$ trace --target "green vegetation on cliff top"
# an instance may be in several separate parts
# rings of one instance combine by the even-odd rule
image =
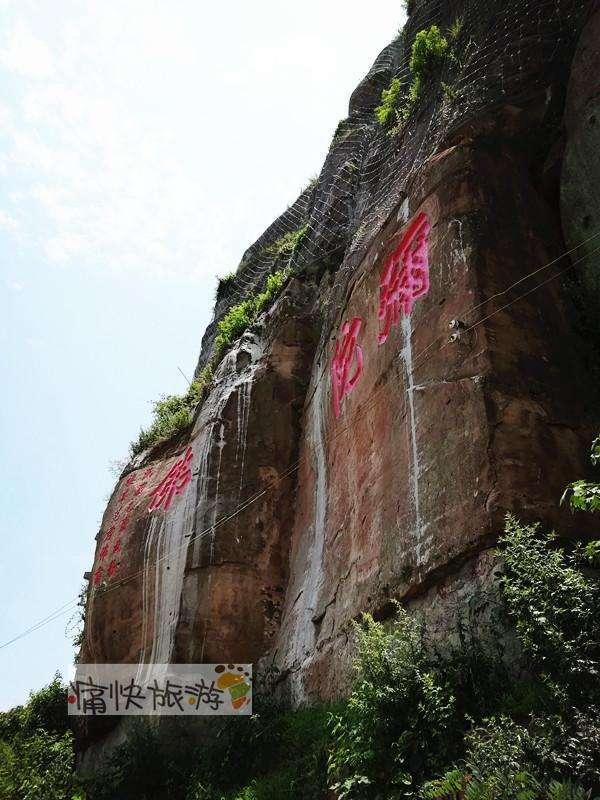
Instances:
[[[451,43],[460,35],[462,24],[460,20],[456,20],[450,28],[446,37],[442,34],[438,26],[434,25],[417,33],[412,45],[409,66],[411,78],[407,88],[401,78],[393,77],[388,88],[382,90],[380,105],[376,107],[375,114],[381,126],[391,126],[390,134],[398,131],[406,120],[422,95],[427,81],[431,80],[436,72],[440,71],[445,59],[452,54]]]
[[[212,358],[191,385],[185,395],[166,395],[153,404],[153,420],[148,429],[141,429],[137,440],[131,444],[131,455],[135,456],[150,447],[162,441],[166,441],[187,429],[193,422],[194,414],[206,395],[212,383],[215,369],[226,351],[273,302],[281,292],[291,273],[288,267],[268,276],[263,291],[257,293],[230,308],[218,324]]]

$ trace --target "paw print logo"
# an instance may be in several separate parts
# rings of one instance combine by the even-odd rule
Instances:
[[[224,665],[223,664],[215,666],[215,671],[219,676],[216,682],[219,689],[223,691],[228,691],[233,709],[237,711],[250,702],[251,683],[252,681],[249,674],[243,666],[239,666],[232,664]]]

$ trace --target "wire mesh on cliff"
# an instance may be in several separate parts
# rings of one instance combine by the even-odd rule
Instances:
[[[339,308],[349,272],[355,267],[356,260],[407,193],[409,185],[422,166],[469,123],[505,104],[523,105],[546,92],[549,106],[557,101],[550,94],[570,63],[579,31],[592,3],[584,0],[418,0],[399,36],[385,48],[351,98],[348,118],[339,124],[320,175],[246,252],[223,297],[218,297],[214,319],[202,343],[205,355],[211,345],[215,322],[234,304],[263,284],[268,274],[285,262],[297,270],[313,264],[326,264],[338,269],[333,294],[333,308]],[[391,129],[380,124],[374,112],[383,91],[395,77],[407,89],[412,79],[410,63],[413,43],[418,32],[435,25],[451,42],[450,54],[428,75],[402,123]]]

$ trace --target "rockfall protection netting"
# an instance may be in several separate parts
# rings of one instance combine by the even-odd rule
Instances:
[[[339,124],[320,175],[245,253],[235,275],[223,293],[218,293],[214,319],[203,340],[203,362],[208,357],[216,323],[228,308],[263,286],[268,274],[287,265],[295,271],[320,263],[338,268],[333,295],[339,306],[340,291],[355,263],[349,256],[362,252],[404,196],[409,183],[418,170],[456,130],[497,106],[509,103],[521,104],[544,91],[569,65],[581,27],[595,0],[428,0],[417,2],[399,36],[385,48],[351,98],[348,118]],[[412,78],[410,62],[413,43],[418,32],[429,29],[435,24],[450,45],[446,55],[428,72],[419,97],[404,122],[394,127],[380,125],[374,111],[393,78],[401,79],[403,92],[408,92]]]

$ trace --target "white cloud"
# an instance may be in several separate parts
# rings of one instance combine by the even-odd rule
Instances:
[[[290,201],[319,166],[337,121],[344,113],[354,77],[346,77],[348,60],[356,60],[355,43],[344,53],[319,24],[320,0],[308,0],[299,26],[279,3],[261,5],[258,23],[243,0],[232,0],[231,7],[202,8],[191,0],[176,4],[158,0],[149,7],[144,0],[82,4],[56,0],[47,5],[22,1],[15,6],[13,24],[0,49],[0,74],[4,67],[9,99],[0,106],[0,167],[12,217],[25,241],[39,246],[47,261],[64,265],[207,281],[234,268],[243,251]],[[360,76],[389,36],[365,46],[364,65],[354,68]],[[395,0],[384,0],[389,9],[397,7]]]
[[[23,283],[15,280],[6,280],[6,285],[11,291],[18,292],[22,292],[25,288]]]
[[[53,71],[53,59],[50,51],[43,41],[34,36],[27,24],[21,20],[16,23],[10,33],[5,46],[0,49],[0,62],[5,68],[28,78],[41,79],[49,77]]]
[[[15,219],[6,212],[0,209],[0,228],[7,231],[12,232],[17,230],[19,226],[17,220]]]

